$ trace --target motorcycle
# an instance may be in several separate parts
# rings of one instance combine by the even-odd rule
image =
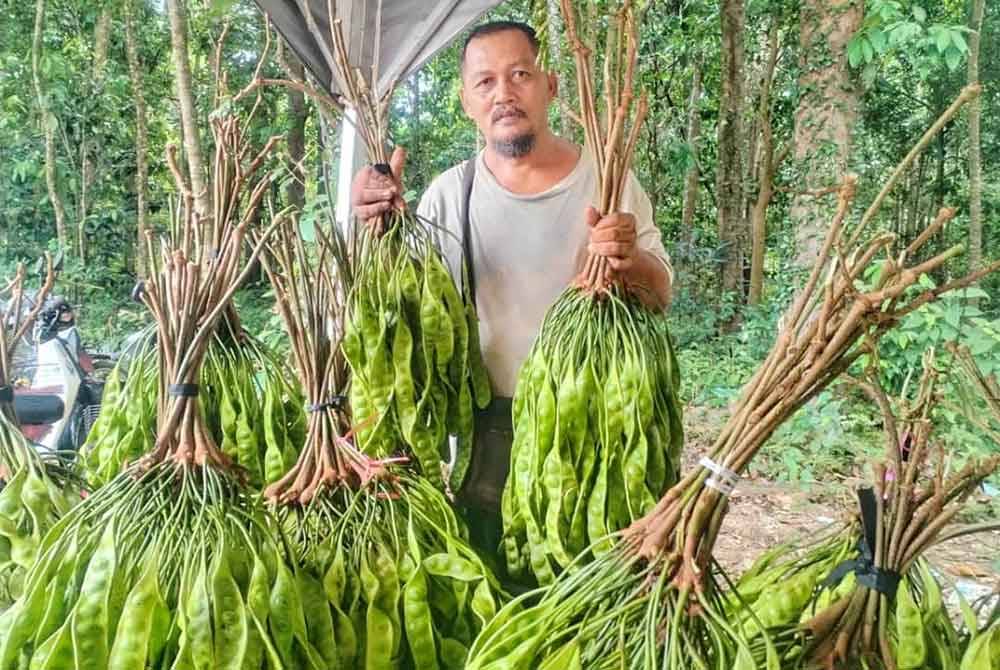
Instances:
[[[22,344],[20,360],[15,352],[14,408],[24,434],[40,451],[72,458],[83,443],[99,412],[104,383],[101,375],[113,367],[111,356],[89,354],[83,347],[71,305],[61,297],[49,296],[35,324],[30,345]]]

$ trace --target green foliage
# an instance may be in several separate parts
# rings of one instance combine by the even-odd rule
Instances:
[[[864,23],[847,45],[848,62],[854,69],[865,65],[864,76],[869,85],[877,74],[877,61],[892,55],[903,53],[912,60],[921,76],[926,78],[944,62],[949,71],[954,71],[963,63],[968,51],[966,36],[968,29],[964,25],[945,23],[950,17],[940,15],[940,4],[930,9],[938,16],[929,16],[929,11],[919,1],[903,2],[899,0],[876,0],[867,5]]]
[[[977,287],[944,295],[938,302],[925,305],[908,316],[893,330],[884,337],[878,361],[878,365],[882,375],[893,388],[901,388],[907,377],[919,372],[922,357],[927,348],[936,348],[943,354],[943,345],[947,342],[959,342],[968,347],[985,374],[994,374],[1000,371],[1000,318],[991,318],[979,307],[988,305],[989,295]],[[933,288],[933,282],[925,276],[920,283],[923,289]]]
[[[742,384],[752,375],[755,365],[759,362],[752,359],[727,338],[722,338],[716,341],[700,342],[692,342],[678,349],[678,362],[682,372],[680,396],[683,402],[716,407],[724,407],[734,400]]]
[[[253,284],[237,292],[234,300],[244,328],[262,342],[279,357],[286,357],[290,355],[289,342],[284,330],[284,326],[279,315],[275,309],[273,291],[266,281],[262,284]]]
[[[878,454],[882,445],[877,417],[872,414],[873,407],[826,391],[808,403],[777,431],[754,466],[756,471],[777,480],[810,484],[829,480],[831,475],[850,475],[862,468],[866,462]]]

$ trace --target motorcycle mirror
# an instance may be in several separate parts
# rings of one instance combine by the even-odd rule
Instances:
[[[139,280],[134,286],[131,292],[131,299],[135,302],[142,303],[142,297],[145,292],[145,283],[143,280]]]

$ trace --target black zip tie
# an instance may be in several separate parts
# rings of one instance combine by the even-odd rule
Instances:
[[[372,165],[374,170],[385,176],[391,177],[393,176],[391,168],[388,163],[376,163]]]
[[[902,576],[897,572],[876,567],[874,563],[874,554],[877,508],[875,494],[872,488],[866,487],[858,490],[858,495],[863,534],[859,541],[857,549],[859,553],[859,558],[844,561],[837,565],[819,586],[820,590],[831,589],[837,586],[847,574],[853,572],[859,584],[885,595],[890,599],[894,599]]]
[[[335,409],[340,410],[344,408],[348,399],[343,395],[334,395],[328,400],[324,402],[306,405],[306,411],[309,413],[313,413],[329,409]]]
[[[13,386],[5,385],[0,387],[0,402],[7,403],[14,403],[14,391]]]
[[[167,391],[169,396],[180,397],[196,397],[199,393],[199,385],[191,383],[189,384],[172,384],[169,386]]]

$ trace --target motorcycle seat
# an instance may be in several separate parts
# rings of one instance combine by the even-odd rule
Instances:
[[[23,425],[51,424],[62,418],[65,410],[64,402],[60,396],[51,394],[31,393],[16,393],[14,400],[14,409],[19,421]]]

